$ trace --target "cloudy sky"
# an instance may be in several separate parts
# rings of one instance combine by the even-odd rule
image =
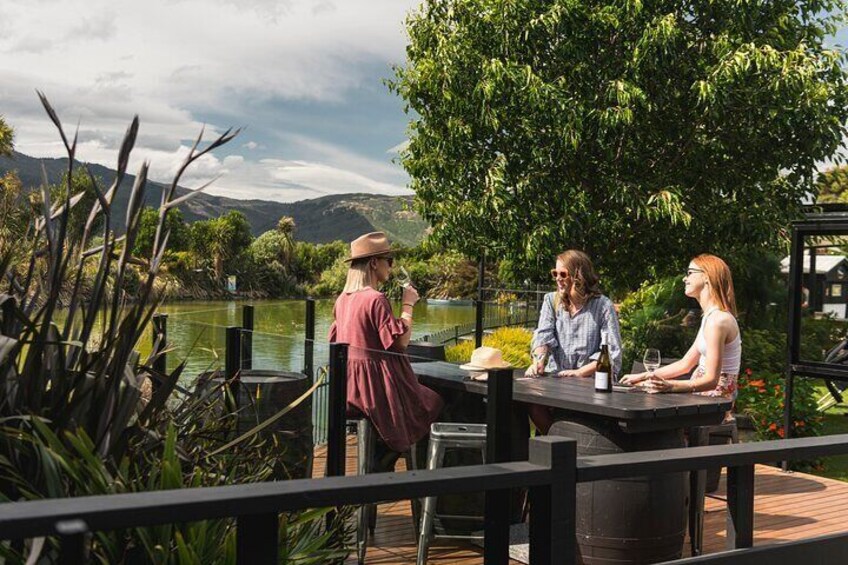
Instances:
[[[34,89],[43,90],[70,129],[80,121],[79,159],[114,167],[119,140],[135,112],[141,116],[141,129],[132,170],[144,159],[151,160],[151,178],[168,181],[204,123],[208,132],[221,132],[229,126],[246,128],[236,140],[196,166],[183,184],[192,188],[221,175],[208,192],[233,197],[293,201],[341,192],[406,193],[407,175],[393,160],[405,137],[406,118],[400,100],[388,91],[382,81],[392,76],[391,65],[403,63],[406,39],[403,29],[404,17],[421,0],[13,0],[0,0],[0,114],[16,129],[16,149],[36,157],[64,157],[57,135],[39,104]],[[835,39],[844,46],[848,41],[848,34],[843,29]]]
[[[37,157],[64,157],[58,136],[38,103],[35,89],[44,91],[69,129],[80,123],[79,159],[115,167],[117,146],[133,114],[140,114],[141,128],[133,169],[144,159],[151,160],[151,178],[167,181],[204,123],[210,132],[221,132],[230,126],[245,127],[241,135],[193,170],[184,185],[193,187],[221,174],[208,192],[232,197],[294,201],[338,192],[405,193],[406,174],[394,161],[398,145],[405,141],[406,118],[400,100],[385,87],[382,80],[392,76],[391,65],[404,62],[404,18],[419,0],[1,0],[0,5],[0,114],[16,131],[16,150]]]

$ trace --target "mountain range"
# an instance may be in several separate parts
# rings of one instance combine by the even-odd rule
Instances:
[[[183,204],[180,208],[186,221],[190,222],[215,218],[234,210],[244,213],[250,223],[254,236],[274,228],[281,216],[291,216],[296,224],[295,239],[302,241],[324,243],[336,240],[349,241],[364,233],[384,230],[392,241],[411,246],[421,241],[428,227],[427,223],[411,209],[412,196],[389,196],[365,194],[351,194],[333,195],[290,203],[261,200],[243,200],[211,195],[203,193]],[[15,152],[11,157],[0,157],[0,176],[9,171],[16,171],[25,188],[33,189],[42,185],[42,165],[46,171],[48,183],[59,183],[68,166],[68,159],[39,159]],[[130,193],[135,177],[128,173],[113,203],[116,217],[125,217]],[[155,207],[159,205],[164,184],[148,181],[144,204]],[[89,164],[92,174],[102,180],[104,186],[109,186],[115,177],[117,171],[98,164]],[[187,193],[188,189],[177,187],[178,196]]]

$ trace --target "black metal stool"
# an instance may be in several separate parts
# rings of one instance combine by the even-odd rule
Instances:
[[[376,448],[377,437],[372,424],[366,417],[347,420],[349,425],[355,424],[357,439],[357,475],[373,474],[374,455]],[[357,556],[359,564],[364,564],[369,535],[373,536],[376,525],[376,504],[372,503],[359,506],[357,513]],[[415,459],[415,445],[402,454],[407,466],[407,470],[413,470],[417,467]],[[417,527],[417,517],[416,500],[413,500],[413,522]]]

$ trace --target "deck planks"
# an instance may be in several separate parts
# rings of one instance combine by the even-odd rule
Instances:
[[[757,464],[755,473],[754,545],[764,545],[848,531],[848,483],[802,473],[785,473],[775,467]],[[367,563],[379,565],[400,565],[415,564],[417,548],[411,517],[411,508],[408,500],[378,505],[377,530],[367,553]],[[726,536],[725,475],[723,475],[717,492],[707,497],[705,507],[704,549],[707,554],[725,550]],[[434,540],[431,545],[428,563],[440,565],[454,564],[463,565],[482,564],[482,550],[473,544],[451,540]],[[347,443],[346,474],[353,475],[356,471],[356,448],[355,437],[350,436]],[[323,476],[326,458],[324,447],[320,446],[315,449],[314,476]],[[397,466],[397,472],[405,470],[402,459]],[[357,563],[354,555],[347,563]],[[688,556],[688,539],[684,554]],[[518,565],[518,561],[511,561],[509,565]]]

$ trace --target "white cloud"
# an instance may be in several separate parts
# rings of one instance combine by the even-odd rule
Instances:
[[[406,149],[409,145],[409,141],[408,139],[386,150],[386,154],[398,154]]]
[[[151,179],[166,180],[178,166],[203,124],[199,116],[214,115],[223,122],[207,125],[207,138],[231,125],[249,124],[259,104],[309,103],[320,120],[321,105],[338,106],[345,103],[351,91],[380,84],[373,71],[403,60],[405,41],[402,25],[405,14],[419,0],[150,0],[142,3],[125,0],[4,0],[0,6],[0,111],[16,131],[16,149],[32,156],[64,157],[58,136],[33,91],[43,89],[65,123],[69,136],[80,122],[78,158],[114,167],[120,142],[133,114],[140,114],[141,127],[131,167],[135,171],[143,159],[151,160]],[[251,139],[225,148],[220,157],[208,156],[191,171],[186,180],[190,187],[224,173],[212,191],[226,196],[281,199],[326,193],[360,191],[392,194],[405,191],[406,175],[395,164],[362,156],[360,147],[327,141],[333,139],[327,124],[315,123],[323,128],[320,136],[302,127],[295,131],[270,119],[259,128],[251,127]],[[241,148],[244,155],[225,155]]]

